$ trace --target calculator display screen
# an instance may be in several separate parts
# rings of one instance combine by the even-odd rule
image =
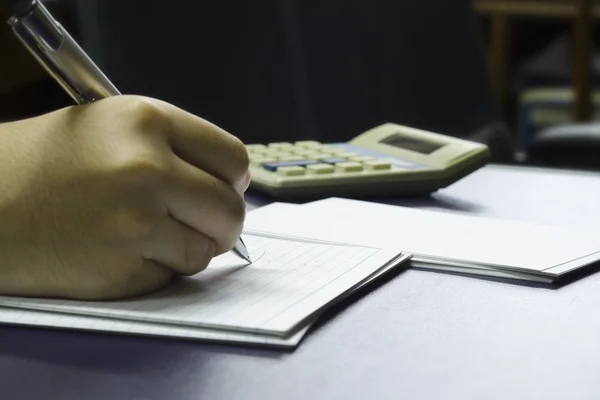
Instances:
[[[425,154],[430,154],[434,151],[444,146],[444,143],[437,143],[432,141],[426,140],[416,139],[411,137],[407,137],[399,134],[395,134],[385,139],[381,142],[392,146]]]

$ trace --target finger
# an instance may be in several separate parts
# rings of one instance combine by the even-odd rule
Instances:
[[[243,193],[248,189],[251,182],[252,176],[250,171],[249,169],[246,175],[246,178],[243,186],[243,190],[242,193]]]
[[[165,182],[164,191],[161,195],[170,214],[179,221],[214,240],[215,244],[215,255],[221,254],[232,249],[242,230],[246,209],[243,197],[231,186],[209,174],[190,165],[177,157],[173,157],[171,172]]]
[[[156,261],[181,275],[188,276],[196,274],[205,269],[213,258],[215,251],[215,242],[209,237],[170,217],[165,217],[158,227],[155,235],[149,240],[143,244],[142,253],[144,258]]]
[[[120,299],[147,294],[163,287],[169,282],[173,275],[173,271],[169,268],[154,260],[147,259],[143,260],[138,260],[139,264],[134,268],[128,268],[126,279],[111,279],[103,281],[99,285],[97,280],[80,280],[75,284],[71,284],[64,288],[60,297],[90,301]]]
[[[171,104],[156,100],[157,104],[164,110],[168,119],[168,140],[175,153],[185,161],[228,183],[241,193],[245,190],[249,163],[249,158],[245,147],[239,139],[217,126],[199,117],[185,111]]]
[[[111,298],[118,299],[134,296],[138,296],[151,293],[167,285],[173,276],[173,272],[167,267],[153,260],[143,260],[142,268],[138,269],[127,281],[123,281],[124,285],[114,285],[117,290],[113,291]],[[104,295],[104,298],[109,297]]]

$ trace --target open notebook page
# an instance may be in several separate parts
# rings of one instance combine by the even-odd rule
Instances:
[[[248,265],[232,253],[225,254],[214,259],[205,271],[190,278],[179,279],[162,290],[139,298],[118,301],[92,302],[52,299],[0,297],[0,305],[6,306],[112,318],[210,328],[225,329],[277,335],[285,335],[307,318],[338,297],[367,281],[370,277],[391,263],[399,263],[402,253],[399,249],[386,249],[292,240],[246,235],[244,239],[255,263]]]
[[[247,344],[274,347],[292,348],[297,346],[320,314],[316,315],[298,330],[285,337],[249,332],[231,331],[178,325],[136,321],[76,314],[18,308],[0,307],[0,324],[49,328],[133,335],[171,338],[240,344]],[[411,257],[405,253],[397,263],[391,263],[370,277],[364,284],[368,284]]]

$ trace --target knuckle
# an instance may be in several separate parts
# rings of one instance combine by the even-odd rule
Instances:
[[[128,170],[120,170],[118,178],[119,182],[112,185],[114,203],[106,206],[111,208],[110,213],[112,217],[106,222],[112,225],[106,228],[115,233],[115,239],[128,241],[148,240],[154,236],[158,230],[160,221],[167,213],[160,196],[159,187],[161,178],[159,173],[155,172],[155,167],[136,163],[134,166],[129,166]]]
[[[226,234],[228,236],[227,247],[231,248],[235,243],[239,237],[242,231],[246,213],[246,206],[242,197],[236,193],[230,197],[226,203],[227,207],[226,211],[229,220],[228,227]]]
[[[249,168],[250,162],[249,155],[245,146],[239,139],[235,138],[233,142],[232,150],[233,154],[234,166],[235,170],[234,171],[237,180],[244,180],[247,174]]]
[[[137,187],[141,186],[143,187],[154,188],[161,185],[168,173],[168,167],[162,159],[158,157],[141,156],[130,160],[118,168],[118,174],[126,185],[133,185]]]
[[[155,131],[157,130],[157,126],[162,128],[164,125],[169,123],[168,113],[160,105],[157,101],[151,98],[140,96],[135,96],[130,99],[129,110],[135,118],[136,127],[142,132]]]
[[[111,183],[115,183],[118,190],[144,190],[156,191],[164,186],[165,181],[171,173],[172,167],[167,156],[151,146],[135,146],[137,147],[123,148],[110,155],[107,162],[103,167],[105,169],[106,177]]]
[[[231,201],[228,202],[229,208],[229,213],[235,225],[238,226],[240,231],[246,216],[246,205],[243,197],[236,193],[232,197]]]
[[[139,202],[135,202],[136,206],[126,207],[115,213],[114,222],[114,226],[117,231],[117,240],[127,240],[144,241],[154,237],[158,230],[159,220],[159,213],[154,207],[146,205],[146,206]]]

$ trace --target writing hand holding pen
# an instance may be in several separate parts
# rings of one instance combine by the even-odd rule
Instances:
[[[37,1],[28,1],[25,14],[16,13],[10,22],[16,34],[30,49],[37,48],[35,56],[80,105],[70,107],[33,118],[0,125],[0,251],[3,261],[0,271],[0,294],[95,299],[121,298],[153,291],[167,283],[175,275],[191,275],[202,271],[215,256],[236,248],[244,259],[249,259],[240,240],[245,213],[243,194],[249,185],[248,158],[244,145],[236,138],[213,124],[165,102],[140,96],[120,95],[98,71],[88,70],[93,64],[78,47]],[[58,44],[69,56],[64,60],[53,49]]]

